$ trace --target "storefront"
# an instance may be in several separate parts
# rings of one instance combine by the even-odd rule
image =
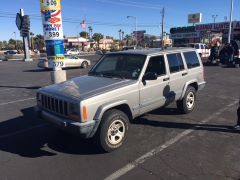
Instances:
[[[221,44],[223,44],[227,42],[228,38],[229,26],[229,22],[222,22],[218,23],[200,24],[193,26],[182,27],[172,28],[171,27],[170,32],[171,33],[170,37],[173,41],[173,45],[176,46],[182,46],[191,43],[198,43],[213,44],[217,42]],[[232,35],[231,39],[236,40],[240,40],[240,21],[234,21],[232,24]]]

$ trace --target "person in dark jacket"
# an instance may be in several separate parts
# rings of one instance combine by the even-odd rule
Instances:
[[[229,43],[227,47],[227,51],[229,60],[229,62],[233,62],[234,58],[234,47]]]
[[[209,59],[213,64],[213,60],[214,62],[217,58],[218,60],[219,48],[216,43],[213,47],[212,45],[211,52]]]
[[[239,101],[239,105],[237,111],[237,118],[238,116],[237,124],[233,127],[236,129],[240,129],[240,99]]]

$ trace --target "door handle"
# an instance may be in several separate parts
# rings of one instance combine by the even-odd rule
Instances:
[[[168,77],[166,78],[164,78],[163,81],[167,81],[171,78]]]
[[[184,76],[188,74],[187,71],[186,73],[182,73],[182,76]]]

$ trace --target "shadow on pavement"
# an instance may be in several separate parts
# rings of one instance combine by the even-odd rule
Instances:
[[[22,72],[43,72],[52,71],[52,69],[34,69],[30,70],[25,70]]]
[[[33,106],[32,108],[23,109],[22,111],[23,115],[19,117],[6,121],[0,123],[0,151],[3,151],[25,157],[34,158],[45,156],[52,156],[57,155],[58,152],[69,154],[97,154],[102,153],[91,140],[83,140],[76,136],[69,135],[54,128],[49,125],[36,117]]]
[[[139,117],[141,118],[137,118],[134,122],[133,120],[133,124],[136,124],[149,126],[166,128],[177,129],[192,129],[196,130],[213,131],[219,132],[234,133],[240,133],[240,130],[236,130],[232,127],[234,126],[224,125],[220,125],[195,123],[189,123],[175,122],[163,121],[159,121],[148,119],[143,118],[145,117]],[[169,108],[166,108],[166,113],[162,113],[162,114],[167,115],[175,115],[169,113]],[[163,111],[164,111],[164,109],[160,110]],[[170,110],[171,112],[171,107]]]
[[[29,90],[34,89],[32,90],[37,89],[41,88],[41,86],[34,86],[30,87],[20,86],[4,86],[0,85],[0,88],[7,88],[20,89],[31,89]]]

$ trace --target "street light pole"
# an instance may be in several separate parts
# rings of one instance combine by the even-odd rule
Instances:
[[[15,43],[15,47],[16,45],[15,49],[17,49],[17,41],[16,36],[16,32],[12,32],[14,33]]]
[[[233,0],[231,0],[231,6],[230,11],[230,15],[229,28],[228,39],[228,43],[230,43],[231,39],[232,23],[233,9]]]
[[[135,20],[135,31],[136,41],[136,45],[135,43],[136,47],[138,43],[137,32],[137,17],[135,16],[127,16],[127,18],[134,18]]]

